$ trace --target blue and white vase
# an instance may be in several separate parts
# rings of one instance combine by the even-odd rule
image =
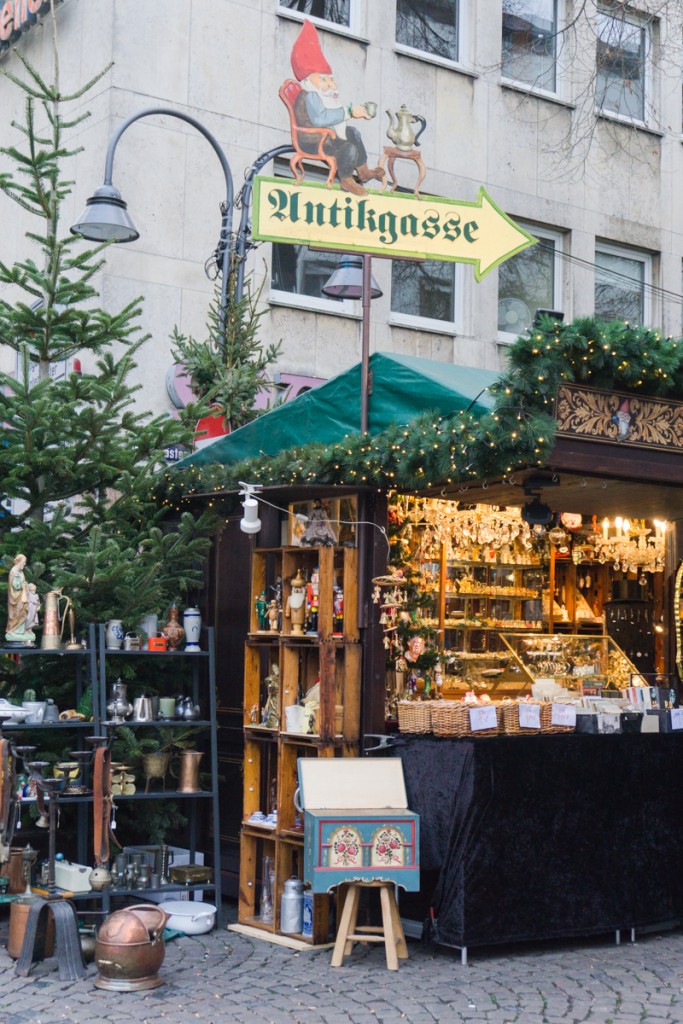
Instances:
[[[200,609],[196,607],[185,608],[183,615],[183,626],[185,630],[186,642],[185,650],[191,652],[201,650],[199,640],[200,640],[202,619]]]
[[[117,650],[121,649],[124,640],[125,632],[123,628],[121,620],[111,619],[106,623],[105,636],[106,649],[111,650]]]

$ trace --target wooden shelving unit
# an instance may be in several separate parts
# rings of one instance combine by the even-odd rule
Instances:
[[[244,815],[241,835],[239,923],[260,929],[265,936],[280,934],[280,901],[285,881],[294,875],[303,877],[303,825],[295,805],[298,757],[356,757],[359,751],[361,664],[357,608],[357,549],[350,547],[290,547],[255,549],[252,560],[251,591],[251,626],[245,648],[244,713],[245,743],[244,780]],[[307,581],[317,576],[317,619],[304,635],[292,633],[291,621],[284,612],[291,589],[291,581],[299,571]],[[320,699],[310,733],[287,733],[285,709],[297,703],[319,681]],[[313,902],[313,929],[306,941],[316,946],[329,940],[330,896],[315,895]],[[266,728],[262,723],[262,709],[266,701],[265,682],[276,664],[279,672],[278,728]],[[262,864],[264,856],[272,857],[275,872],[273,921],[262,921],[261,910]],[[259,630],[256,601],[263,592],[269,602],[277,593],[283,610],[278,631]],[[256,811],[273,816],[269,823],[250,820]],[[340,591],[343,596],[343,613],[340,617]],[[253,708],[258,708],[258,720],[254,722]]]

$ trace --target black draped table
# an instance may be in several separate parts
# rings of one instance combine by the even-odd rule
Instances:
[[[433,911],[437,941],[457,947],[578,936],[676,922],[683,917],[683,883],[679,866],[683,843],[683,734],[581,735],[572,734],[478,739],[399,738],[393,754],[402,758],[410,809],[420,814],[422,889],[419,903],[402,901],[402,915],[424,919]]]

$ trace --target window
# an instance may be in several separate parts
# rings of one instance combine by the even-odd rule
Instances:
[[[458,61],[459,0],[396,0],[396,42],[406,47],[452,61]]]
[[[562,235],[541,230],[527,224],[527,229],[538,239],[538,243],[510,258],[498,267],[498,332],[516,338],[530,326],[537,309],[562,310],[562,280],[561,267]]]
[[[280,0],[280,8],[299,13],[305,16],[338,25],[354,28],[353,19],[355,12],[356,0]]]
[[[630,323],[643,325],[650,319],[650,313],[647,293],[652,277],[652,257],[634,251],[602,244],[596,248],[595,259],[596,266],[595,277],[595,315],[607,320],[622,319]]]
[[[322,288],[338,265],[341,254],[311,250],[308,246],[272,243],[270,302],[289,305],[304,306],[310,309],[347,315],[354,315],[359,305],[352,300],[333,299],[322,294]],[[326,175],[317,167],[305,165],[306,181],[326,181]],[[276,161],[273,173],[282,178],[293,178],[288,162]]]
[[[502,57],[502,74],[509,79],[526,83],[536,88],[552,92],[556,91],[556,56],[557,0],[503,0]]]
[[[391,309],[393,322],[415,327],[443,329],[446,324],[453,332],[455,316],[455,267],[454,263],[428,260],[420,263],[397,260],[392,260]]]
[[[646,58],[649,40],[648,31],[644,23],[621,12],[617,16],[602,11],[597,14],[597,57],[596,104],[601,111],[641,121],[645,121],[646,81]]]

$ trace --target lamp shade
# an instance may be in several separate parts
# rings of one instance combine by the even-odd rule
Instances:
[[[322,293],[330,297],[341,299],[358,299],[363,297],[363,261],[361,256],[343,256],[340,260],[338,265],[322,289]],[[371,299],[379,298],[383,294],[374,277],[371,275]]]
[[[97,242],[111,241],[120,242],[130,242],[140,237],[127,211],[127,205],[122,199],[118,189],[111,185],[102,185],[86,202],[86,206],[80,218],[70,229],[72,233]]]

